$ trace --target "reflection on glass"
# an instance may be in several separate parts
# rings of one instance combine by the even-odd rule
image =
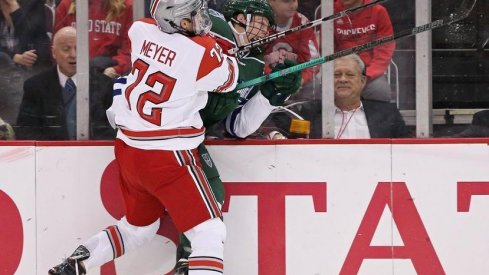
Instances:
[[[485,112],[480,110],[489,109],[489,79],[488,75],[489,63],[487,42],[489,38],[489,32],[487,28],[489,5],[487,1],[477,1],[476,5],[469,16],[463,20],[433,32],[433,103],[434,113],[439,118],[435,120],[434,131],[434,136],[476,137],[489,136],[484,128],[489,126],[483,117],[487,116]],[[433,16],[438,16],[457,9],[460,1],[438,1],[433,1]]]

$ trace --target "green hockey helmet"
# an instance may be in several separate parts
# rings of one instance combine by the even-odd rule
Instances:
[[[260,15],[265,17],[268,19],[270,26],[275,26],[274,18],[274,14],[272,8],[266,0],[228,0],[224,5],[222,10],[225,17],[227,21],[231,21],[236,15],[241,13],[245,15]]]

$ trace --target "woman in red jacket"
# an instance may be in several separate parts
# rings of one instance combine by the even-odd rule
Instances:
[[[133,21],[132,4],[132,0],[89,0],[89,55],[91,59],[90,67],[97,67],[102,70],[104,74],[112,78],[130,71],[130,43],[127,32]],[[56,8],[54,32],[65,26],[76,26],[75,0],[62,0]]]

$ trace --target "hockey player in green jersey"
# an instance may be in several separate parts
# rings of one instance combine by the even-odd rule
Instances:
[[[201,116],[207,129],[218,122],[224,122],[227,135],[238,138],[245,138],[256,131],[275,108],[282,105],[287,98],[298,90],[301,82],[300,72],[295,72],[267,82],[259,86],[246,87],[226,94],[209,93],[206,107],[200,111]],[[231,49],[265,37],[269,34],[269,28],[274,25],[274,17],[272,9],[266,0],[229,0],[224,4],[222,14],[213,10],[209,10],[212,26],[210,35],[214,37],[225,53]],[[239,82],[250,80],[263,75],[265,65],[263,51],[259,48],[254,48],[250,50],[237,53],[239,68]],[[205,147],[203,143],[198,147],[202,166],[218,202],[222,205],[224,201],[224,187],[216,167]],[[180,275],[187,274],[188,266],[187,259],[191,251],[191,245],[185,237],[181,234],[181,240],[177,250],[177,263],[175,269],[175,274]],[[284,62],[275,66],[272,71],[277,71],[296,64],[292,61],[286,60]]]

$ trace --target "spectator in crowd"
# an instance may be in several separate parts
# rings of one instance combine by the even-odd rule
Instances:
[[[268,66],[272,67],[286,59],[293,60],[298,63],[302,63],[319,57],[319,48],[317,39],[313,29],[309,28],[298,32],[295,32],[274,40],[266,46],[266,50],[265,61]],[[270,34],[282,32],[301,25],[305,24],[310,21],[302,14],[297,11],[298,7],[298,0],[268,0],[274,12],[275,24],[275,28],[271,29]],[[310,83],[320,68],[314,67],[302,70],[302,87]]]
[[[459,133],[451,136],[454,137],[489,137],[489,110],[483,110],[476,112],[473,116],[473,118],[471,123],[466,129]]]
[[[89,0],[89,45],[90,67],[98,69],[109,77],[114,78],[130,71],[130,43],[128,37],[127,32],[133,21],[132,0]],[[65,26],[76,26],[76,5],[75,0],[62,0],[56,8],[54,30],[56,31]]]
[[[338,51],[354,47],[387,36],[393,35],[393,29],[389,15],[386,9],[381,5],[375,5],[369,8],[364,9],[337,19],[334,22],[335,51]],[[362,94],[362,98],[389,102],[391,98],[391,89],[386,77],[385,73],[389,65],[395,49],[395,43],[391,42],[363,52],[359,54],[366,66],[367,84]],[[335,13],[370,2],[372,0],[335,0],[334,9]]]
[[[24,93],[17,120],[17,133],[18,139],[44,140],[59,140],[76,139],[76,30],[72,27],[62,27],[53,37],[52,55],[57,64],[51,68],[36,75],[25,81],[24,86]],[[90,93],[89,97],[90,113],[90,139],[111,139],[116,135],[106,120],[105,110],[112,104],[112,88],[113,80],[106,76],[97,74],[90,78]]]
[[[385,102],[365,99],[361,98],[362,92],[367,82],[367,77],[365,73],[365,66],[359,55],[353,54],[337,59],[334,63],[334,101],[336,107],[334,111],[335,131],[335,139],[364,138],[399,138],[408,136],[408,132],[403,119],[398,109],[394,104]]]
[[[13,129],[10,124],[7,123],[0,118],[0,140],[14,140],[15,138],[15,134]]]
[[[0,115],[7,123],[14,125],[22,95],[22,84],[25,79],[51,65],[51,60],[49,52],[50,43],[45,26],[43,1],[33,0],[25,0],[21,1],[13,0],[0,0]]]
[[[44,7],[42,1],[31,0],[22,2],[23,6],[20,6],[17,0],[0,0],[0,66],[5,67],[13,64],[27,68],[31,68],[37,64],[45,64],[50,62],[49,55],[49,47],[50,43],[47,35],[44,16]]]

